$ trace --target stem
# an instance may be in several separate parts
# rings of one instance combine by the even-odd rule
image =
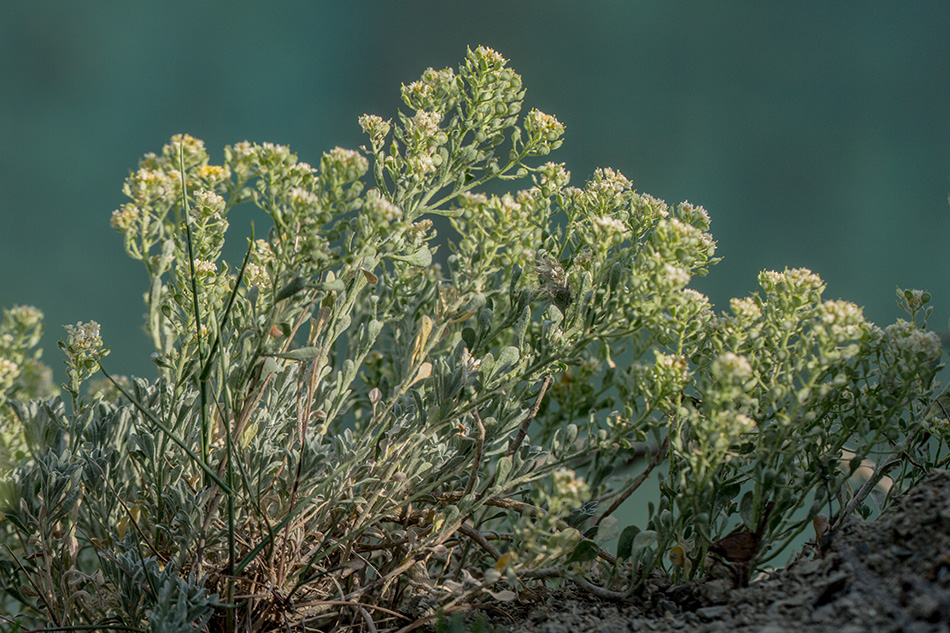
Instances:
[[[510,446],[507,452],[507,457],[512,457],[520,447],[526,437],[528,428],[540,409],[540,405],[547,390],[553,382],[553,379],[549,373],[545,377],[534,403],[531,408],[517,435]]]
[[[592,522],[595,527],[605,518],[617,510],[622,503],[647,479],[650,474],[662,461],[666,454],[669,447],[669,435],[667,435],[660,446],[659,446],[650,463],[626,489],[615,499],[605,512],[599,516]]]

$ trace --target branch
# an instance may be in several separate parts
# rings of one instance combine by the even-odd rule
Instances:
[[[599,516],[592,522],[595,527],[605,518],[617,510],[622,503],[647,479],[652,470],[656,468],[662,460],[666,453],[669,446],[669,435],[667,435],[657,450],[650,463],[625,490],[623,490],[606,511]]]
[[[540,405],[547,390],[553,381],[553,379],[549,373],[544,379],[535,401],[521,427],[517,435],[507,451],[507,456],[511,458],[520,447],[526,437],[528,428],[540,409]]]

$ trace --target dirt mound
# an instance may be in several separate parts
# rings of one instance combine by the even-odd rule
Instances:
[[[801,559],[738,590],[719,579],[663,589],[650,596],[649,605],[601,601],[582,593],[567,591],[553,594],[507,618],[495,614],[492,621],[499,631],[518,633],[615,633],[633,631],[756,632],[913,633],[950,632],[950,471],[935,471],[872,523],[854,517],[826,541],[824,555]]]

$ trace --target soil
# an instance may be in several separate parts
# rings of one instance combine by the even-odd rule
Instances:
[[[647,597],[631,603],[601,600],[579,591],[565,590],[548,595],[531,604],[505,604],[506,615],[491,615],[495,630],[514,633],[615,633],[635,631],[666,632],[756,632],[913,633],[950,632],[950,471],[936,471],[899,499],[875,521],[866,522],[854,516],[822,542],[822,551],[798,558],[784,568],[761,575],[744,588],[734,588],[732,581],[721,577],[678,586],[656,587]]]

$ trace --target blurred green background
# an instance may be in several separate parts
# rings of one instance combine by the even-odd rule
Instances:
[[[757,271],[804,265],[828,282],[827,296],[853,300],[883,326],[896,319],[895,286],[930,289],[937,305],[930,326],[945,331],[950,309],[948,262],[950,167],[950,2],[899,3],[860,0],[775,2],[748,1],[682,2],[667,0],[453,2],[415,1],[282,2],[110,1],[78,2],[3,2],[0,15],[0,306],[34,304],[47,314],[46,360],[62,375],[56,340],[63,337],[62,324],[96,319],[112,352],[107,364],[113,372],[152,375],[149,344],[141,329],[146,272],[123,254],[121,237],[109,227],[110,213],[123,202],[120,186],[143,152],[158,151],[173,133],[186,132],[206,141],[214,162],[221,162],[223,145],[245,140],[286,144],[312,165],[333,146],[356,147],[364,143],[356,118],[364,112],[394,116],[401,83],[411,83],[427,67],[457,66],[467,47],[482,44],[498,49],[524,78],[527,105],[554,114],[567,125],[566,142],[551,158],[568,164],[574,185],[582,185],[598,165],[618,168],[641,190],[673,203],[686,199],[708,208],[723,262],[694,284],[722,310],[730,298],[755,290]],[[234,233],[245,234],[247,217],[231,216]]]

